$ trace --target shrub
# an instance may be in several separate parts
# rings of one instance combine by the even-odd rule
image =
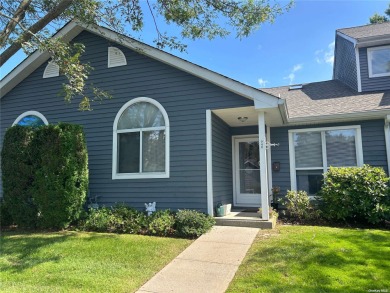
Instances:
[[[125,206],[124,204],[118,204],[112,208],[112,212],[116,219],[117,219],[116,223],[115,232],[119,233],[140,234],[146,234],[147,224],[147,218],[145,214],[133,208]]]
[[[37,130],[34,138],[31,143],[31,151],[33,159],[34,177],[32,192],[34,200],[38,210],[38,226],[45,228],[64,228],[79,217],[85,200],[88,186],[88,160],[86,144],[82,127],[78,125],[60,123],[57,125],[48,125]]]
[[[107,232],[123,233],[136,234],[147,234],[147,221],[146,217],[143,213],[131,208],[121,204],[110,208],[104,207],[97,209],[90,209],[86,218],[81,224],[81,228],[86,231]]]
[[[172,213],[168,210],[163,210],[165,211],[158,211],[154,213],[150,216],[148,218],[148,234],[152,235],[165,236],[171,235],[174,234],[174,229],[175,219]]]
[[[3,192],[4,202],[14,223],[21,227],[35,228],[37,220],[37,210],[33,200],[33,196],[31,190],[31,186],[33,182],[34,176],[30,150],[31,141],[35,133],[33,128],[20,126],[17,125],[10,128],[5,133],[1,155],[1,163],[3,187]]]
[[[390,208],[388,182],[389,179],[382,168],[365,165],[362,167],[351,167],[337,168],[331,167],[325,175],[324,184],[321,190],[322,202],[321,208],[325,217],[330,220],[341,220],[349,222],[355,222],[375,224],[382,221],[390,219]]]
[[[198,237],[210,230],[215,223],[215,220],[211,217],[202,213],[192,210],[180,210],[176,213],[175,222],[175,227],[177,235],[183,237],[187,237],[191,238]]]
[[[104,207],[103,208],[97,209],[90,209],[87,217],[82,226],[83,229],[88,231],[103,232],[113,232],[115,231],[117,226],[118,226],[118,220],[113,214],[111,209]]]
[[[13,224],[13,220],[9,212],[9,210],[7,206],[5,204],[4,200],[0,198],[0,227],[4,227],[9,226]]]
[[[315,208],[310,199],[308,195],[305,191],[288,191],[285,200],[280,201],[286,207],[289,217],[295,220],[302,222],[308,222],[318,220],[320,217],[319,211],[315,209]]]

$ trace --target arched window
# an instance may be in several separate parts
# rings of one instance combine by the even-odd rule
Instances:
[[[27,111],[17,117],[18,118],[14,121],[13,126],[15,125],[28,126],[36,127],[44,125],[48,125],[48,122],[46,118],[40,113],[36,111]]]
[[[150,98],[136,98],[125,104],[119,111],[116,116],[113,127],[113,162],[112,179],[129,179],[152,178],[169,178],[169,121],[167,113],[160,103]]]

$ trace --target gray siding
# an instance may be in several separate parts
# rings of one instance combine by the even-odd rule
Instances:
[[[350,87],[357,91],[358,89],[357,76],[357,72],[356,59],[354,45],[349,41],[337,35],[336,34],[335,51],[334,74],[334,78],[341,81]]]
[[[281,144],[277,147],[273,147],[271,156],[272,162],[280,162],[280,172],[272,172],[273,186],[281,186],[281,194],[285,194],[287,190],[291,189],[289,154],[288,131],[290,129],[301,129],[310,128],[339,126],[352,125],[360,125],[362,134],[363,157],[364,163],[374,166],[383,167],[387,173],[387,159],[384,132],[384,120],[374,120],[370,121],[364,121],[347,123],[333,124],[325,124],[310,126],[285,127],[271,128],[271,142]]]
[[[360,65],[361,75],[362,91],[370,91],[389,90],[390,88],[390,76],[369,78],[368,64],[367,49],[368,48],[360,48],[359,51]]]
[[[136,208],[142,208],[145,202],[157,201],[157,208],[193,208],[206,212],[206,109],[214,109],[253,106],[253,102],[191,75],[138,53],[118,45],[127,58],[127,66],[107,68],[107,47],[114,45],[103,38],[83,31],[74,41],[85,43],[86,51],[82,59],[89,62],[94,69],[89,78],[89,82],[111,92],[114,99],[93,104],[93,112],[78,112],[78,99],[67,105],[58,95],[64,77],[42,79],[45,63],[18,85],[1,100],[0,114],[1,120],[0,141],[2,141],[6,128],[11,126],[18,115],[29,110],[39,111],[48,119],[49,123],[66,122],[82,124],[85,130],[89,154],[90,182],[90,195],[100,197],[99,202],[109,205],[119,202],[125,202]],[[168,113],[171,127],[170,150],[170,178],[166,179],[117,180],[112,180],[112,128],[115,117],[120,108],[128,101],[137,97],[148,97],[159,101]]]
[[[225,204],[233,204],[233,190],[232,167],[232,146],[231,129],[226,123],[214,114],[212,114],[212,157],[213,179],[213,196],[214,208],[218,203]]]

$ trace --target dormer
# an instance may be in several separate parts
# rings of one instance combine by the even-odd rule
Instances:
[[[335,55],[333,78],[341,81],[355,90],[359,92],[386,90],[390,90],[390,22],[385,23],[368,25],[336,30]]]

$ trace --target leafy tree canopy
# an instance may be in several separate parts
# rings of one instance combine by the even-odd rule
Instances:
[[[370,22],[371,24],[375,24],[382,23],[390,21],[390,4],[389,2],[389,6],[385,11],[385,15],[380,15],[376,13],[372,16],[370,18]]]
[[[282,6],[272,0],[123,0],[25,0],[18,1],[10,0],[2,0],[0,6],[0,67],[21,48],[28,54],[36,50],[46,51],[50,53],[54,62],[58,64],[62,73],[66,76],[68,83],[63,85],[63,92],[65,100],[69,101],[76,97],[81,97],[80,109],[85,110],[90,109],[90,100],[109,98],[109,94],[95,87],[90,87],[93,97],[87,94],[86,80],[92,68],[80,62],[80,57],[85,49],[83,44],[68,44],[59,39],[50,38],[53,32],[70,20],[75,19],[88,25],[101,25],[133,38],[135,33],[143,31],[146,13],[151,14],[156,33],[155,44],[158,48],[166,48],[184,51],[187,47],[180,39],[185,38],[190,39],[223,37],[233,33],[238,38],[246,37],[265,22],[273,22],[277,16],[286,11],[292,6],[292,0],[289,4]],[[159,21],[163,21],[169,24],[173,24],[180,28],[180,37],[159,30]]]

